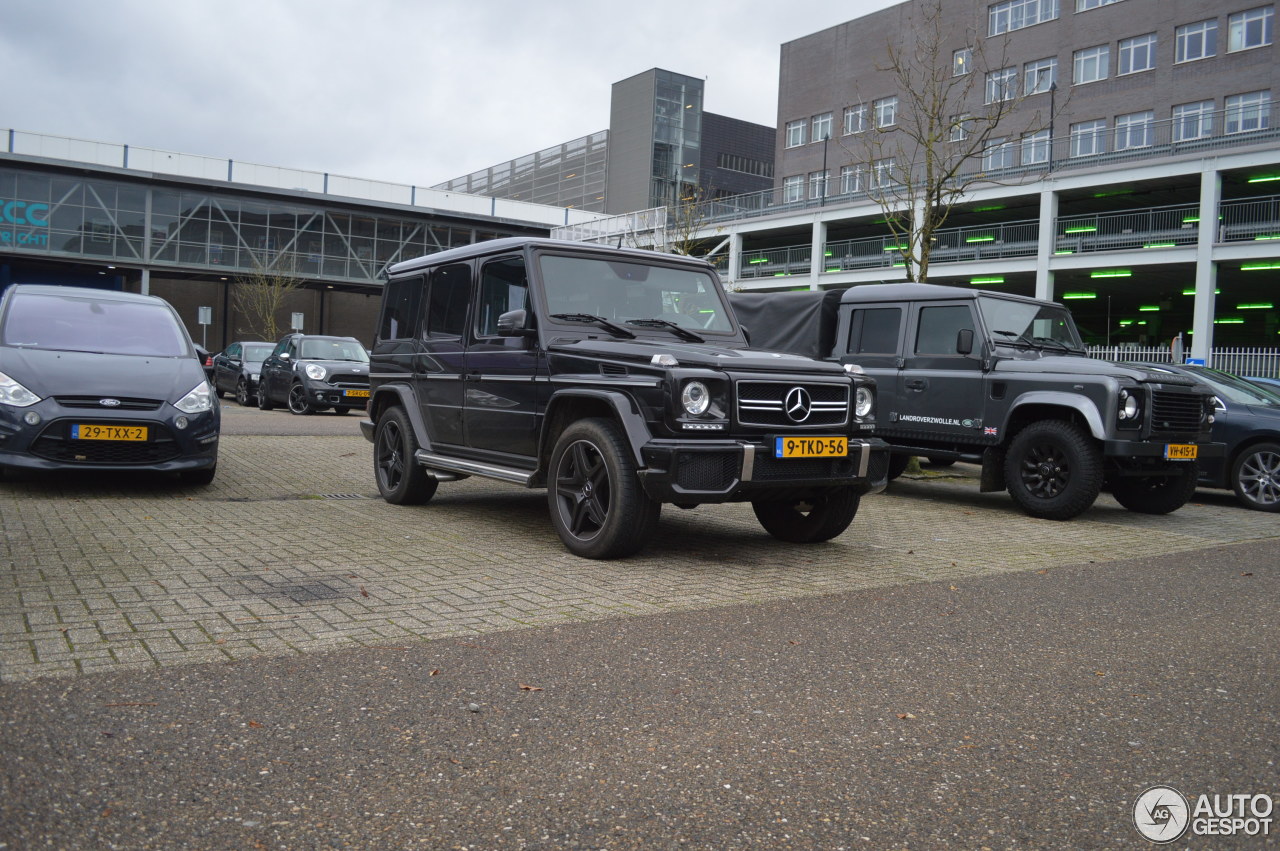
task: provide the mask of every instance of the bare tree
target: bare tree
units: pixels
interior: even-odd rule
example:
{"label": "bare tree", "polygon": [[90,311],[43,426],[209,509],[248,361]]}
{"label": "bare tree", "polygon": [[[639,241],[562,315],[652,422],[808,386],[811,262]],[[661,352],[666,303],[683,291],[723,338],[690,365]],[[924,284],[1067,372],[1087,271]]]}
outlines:
{"label": "bare tree", "polygon": [[[703,256],[712,246],[712,238],[707,236],[710,208],[709,201],[713,194],[712,187],[685,183],[681,185],[679,198],[676,203],[668,207],[666,219],[665,250],[669,253],[691,256]],[[711,233],[718,234],[723,228],[715,228]]]}
{"label": "bare tree", "polygon": [[275,341],[282,335],[285,326],[281,319],[282,311],[290,294],[301,286],[302,278],[296,274],[292,255],[282,253],[272,258],[255,258],[255,267],[251,273],[237,278],[233,281],[232,295],[235,308],[248,324],[247,328],[238,329],[237,334],[255,336],[267,341]]}
{"label": "bare tree", "polygon": [[[935,234],[945,224],[953,208],[976,184],[1000,182],[981,168],[986,155],[1000,152],[997,143],[1004,136],[1011,147],[1025,134],[1044,128],[1050,121],[1037,111],[1022,122],[1012,118],[1027,96],[1019,90],[1017,71],[1006,67],[1003,39],[980,39],[974,28],[968,28],[968,54],[954,55],[954,20],[944,19],[941,0],[918,0],[912,20],[903,29],[902,41],[887,45],[887,63],[878,69],[891,73],[899,96],[893,123],[872,114],[855,150],[846,149],[860,164],[872,199],[879,204],[910,281],[927,281]],[[997,43],[1002,51],[994,60],[987,50]]]}

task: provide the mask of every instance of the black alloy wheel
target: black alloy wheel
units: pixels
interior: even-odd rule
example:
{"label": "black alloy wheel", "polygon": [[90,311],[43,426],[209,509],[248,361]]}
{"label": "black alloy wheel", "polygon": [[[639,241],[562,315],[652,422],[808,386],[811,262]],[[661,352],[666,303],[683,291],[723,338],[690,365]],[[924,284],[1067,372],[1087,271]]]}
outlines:
{"label": "black alloy wheel", "polygon": [[1005,462],[1006,483],[1012,499],[1029,515],[1043,519],[1062,520],[1071,519],[1088,509],[1096,500],[1102,486],[1103,472],[1101,453],[1090,437],[1078,426],[1065,420],[1043,420],[1028,425],[1020,431],[1011,443]]}
{"label": "black alloy wheel", "polygon": [[288,406],[291,413],[297,415],[309,415],[315,412],[315,408],[311,404],[308,399],[305,387],[299,382],[294,382],[290,388],[288,398]]}
{"label": "black alloy wheel", "polygon": [[1119,476],[1112,481],[1110,489],[1113,497],[1126,509],[1139,513],[1160,515],[1170,513],[1185,505],[1194,495],[1199,476],[1198,465],[1192,462],[1177,462],[1178,466],[1166,475],[1138,476]]}
{"label": "black alloy wheel", "polygon": [[792,543],[816,543],[829,540],[845,531],[857,513],[860,503],[860,495],[851,487],[828,488],[806,498],[788,500],[752,501],[752,509],[763,528],[775,538]]}
{"label": "black alloy wheel", "polygon": [[374,441],[374,465],[375,477],[379,491],[386,502],[398,505],[424,504],[434,496],[439,484],[414,458],[419,446],[404,408],[396,406],[384,410],[376,423]]}

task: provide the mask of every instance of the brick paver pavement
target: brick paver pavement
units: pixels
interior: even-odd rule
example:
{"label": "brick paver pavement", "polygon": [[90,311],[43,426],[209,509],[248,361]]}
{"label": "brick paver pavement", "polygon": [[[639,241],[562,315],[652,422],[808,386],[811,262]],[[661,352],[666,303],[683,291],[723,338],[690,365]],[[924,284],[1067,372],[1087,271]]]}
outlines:
{"label": "brick paver pavement", "polygon": [[1164,553],[1280,536],[1277,516],[1239,509],[1228,492],[1200,491],[1194,504],[1163,518],[1129,513],[1105,496],[1085,516],[1064,524],[1021,515],[1005,494],[980,495],[971,476],[899,480],[888,493],[866,498],[851,528],[831,544],[809,546],[784,545],[763,533],[747,505],[665,508],[657,538],[641,556],[614,562],[587,561],[568,556],[551,529],[543,493],[476,479],[443,484],[429,506],[397,508],[378,499],[371,471],[371,446],[356,434],[325,436],[224,435],[218,480],[201,490],[154,478],[6,477],[0,484],[0,681],[121,668],[206,662],[356,645],[392,645],[552,623],[771,600],[930,580],[961,582],[970,577]]}

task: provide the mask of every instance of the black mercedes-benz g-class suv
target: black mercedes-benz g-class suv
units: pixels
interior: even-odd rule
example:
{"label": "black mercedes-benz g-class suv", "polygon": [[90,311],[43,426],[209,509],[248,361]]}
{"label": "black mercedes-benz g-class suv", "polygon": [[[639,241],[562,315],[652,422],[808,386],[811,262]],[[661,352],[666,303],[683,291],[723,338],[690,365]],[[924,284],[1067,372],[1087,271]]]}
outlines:
{"label": "black mercedes-benz g-class suv", "polygon": [[876,387],[859,368],[749,348],[712,267],[704,261],[673,255],[538,238],[509,238],[453,249],[395,265],[389,270],[371,362],[371,396],[363,433],[372,442],[376,483],[391,504],[426,503],[441,483],[477,474],[527,487],[546,487],[553,526],[570,552],[588,558],[620,557],[638,551],[654,533],[662,502],[688,508],[703,503],[750,501],[763,528],[780,539],[796,542],[824,541],[841,533],[855,516],[861,495],[884,488],[889,458],[882,442],[871,438]]}
{"label": "black mercedes-benz g-class suv", "polygon": [[1176,510],[1191,498],[1197,483],[1197,459],[1221,456],[1223,445],[1209,442],[1214,407],[1210,390],[1187,377],[1089,358],[1068,309],[1060,304],[1015,295],[926,284],[875,284],[828,292],[732,294],[731,302],[755,344],[859,365],[877,381],[879,402],[875,434],[891,445],[890,479],[900,475],[912,455],[938,462],[961,460],[982,464],[982,491],[1007,490],[1026,514],[1047,519],[1068,520],[1089,508],[1105,486],[1126,509],[1158,515]]}

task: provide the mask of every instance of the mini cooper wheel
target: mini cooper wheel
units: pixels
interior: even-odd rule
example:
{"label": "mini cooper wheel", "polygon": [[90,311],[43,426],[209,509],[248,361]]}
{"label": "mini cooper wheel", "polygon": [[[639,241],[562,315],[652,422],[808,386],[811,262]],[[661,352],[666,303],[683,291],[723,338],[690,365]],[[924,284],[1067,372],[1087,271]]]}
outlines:
{"label": "mini cooper wheel", "polygon": [[288,397],[288,406],[291,413],[297,415],[309,415],[315,412],[315,409],[308,400],[305,387],[300,383],[295,383],[291,385]]}
{"label": "mini cooper wheel", "polygon": [[235,397],[238,404],[243,407],[250,407],[254,402],[254,395],[249,391],[247,382],[244,378],[240,378],[237,383],[236,388]]}
{"label": "mini cooper wheel", "polygon": [[851,487],[836,487],[822,490],[807,498],[786,500],[758,500],[752,502],[753,511],[764,529],[775,538],[792,543],[818,543],[838,536],[850,525],[860,506],[860,495]]}
{"label": "mini cooper wheel", "polygon": [[377,420],[374,439],[374,459],[375,477],[379,491],[386,502],[397,505],[420,504],[428,502],[436,492],[438,481],[427,473],[414,457],[419,446],[407,415],[402,407],[396,406],[385,410]]}
{"label": "mini cooper wheel", "polygon": [[1280,443],[1260,443],[1249,447],[1236,459],[1231,468],[1231,485],[1240,502],[1248,509],[1271,512],[1280,511]]}
{"label": "mini cooper wheel", "polygon": [[1185,505],[1193,496],[1199,476],[1198,465],[1191,462],[1179,462],[1180,466],[1168,475],[1152,476],[1120,476],[1111,481],[1111,494],[1122,506],[1131,511],[1147,514],[1167,514]]}
{"label": "mini cooper wheel", "polygon": [[1103,479],[1101,454],[1088,435],[1078,425],[1062,420],[1042,420],[1031,424],[1022,429],[1013,440],[1005,459],[1005,473],[1007,486],[1012,498],[1029,516],[1055,520],[1071,519],[1088,509],[1095,501],[1100,491]]}
{"label": "mini cooper wheel", "polygon": [[659,518],[662,505],[645,494],[640,484],[629,445],[616,424],[608,419],[594,418],[575,422],[561,434],[552,453],[549,470],[548,501],[553,526],[567,549],[575,555],[596,559],[618,558],[635,553],[647,542]]}

